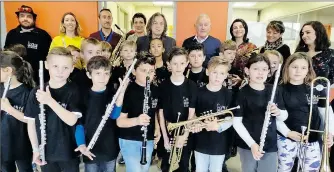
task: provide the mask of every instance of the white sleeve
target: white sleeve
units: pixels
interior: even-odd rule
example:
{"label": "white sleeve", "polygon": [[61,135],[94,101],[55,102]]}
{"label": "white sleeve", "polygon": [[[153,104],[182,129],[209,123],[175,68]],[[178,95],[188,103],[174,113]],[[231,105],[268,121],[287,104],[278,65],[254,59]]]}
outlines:
{"label": "white sleeve", "polygon": [[276,116],[276,119],[281,121],[285,121],[288,117],[288,113],[287,110],[280,110],[280,115]]}
{"label": "white sleeve", "polygon": [[233,122],[233,126],[236,131],[240,137],[244,140],[249,147],[250,147],[255,143],[256,143],[252,137],[251,137],[249,133],[245,127],[242,122],[242,117],[234,117]]}
{"label": "white sleeve", "polygon": [[[334,115],[333,110],[331,106],[327,107],[329,108],[329,125],[328,123],[329,129],[329,134],[330,132],[333,136],[334,132],[334,122],[333,124]],[[325,108],[321,107],[318,107],[319,113],[320,111],[321,123],[321,128],[324,128],[325,116]]]}
{"label": "white sleeve", "polygon": [[[219,128],[218,131],[220,133],[226,130],[232,126],[233,122],[233,120],[226,122],[224,122],[222,123]],[[228,118],[227,120],[229,120]]]}
{"label": "white sleeve", "polygon": [[287,136],[290,131],[291,131],[286,125],[283,121],[276,119],[277,130],[286,137],[289,137]]}

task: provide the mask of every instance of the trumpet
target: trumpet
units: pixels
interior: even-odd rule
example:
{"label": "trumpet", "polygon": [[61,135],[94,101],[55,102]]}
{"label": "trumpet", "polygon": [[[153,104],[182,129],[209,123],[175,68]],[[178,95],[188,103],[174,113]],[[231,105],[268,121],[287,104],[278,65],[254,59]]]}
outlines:
{"label": "trumpet", "polygon": [[233,116],[232,110],[238,109],[241,107],[239,106],[217,112],[213,113],[208,113],[203,116],[198,117],[190,120],[179,122],[180,113],[178,113],[178,118],[176,123],[168,123],[167,125],[167,129],[170,134],[173,130],[174,132],[174,137],[170,140],[172,141],[171,145],[172,149],[171,148],[172,152],[170,153],[169,162],[170,165],[169,172],[173,172],[175,170],[179,168],[179,163],[181,159],[183,148],[179,148],[176,144],[180,141],[178,141],[181,134],[181,127],[185,126],[184,127],[184,131],[191,131],[192,127],[199,124],[202,127],[206,126],[203,122],[204,120],[223,115],[228,114],[232,117],[232,118],[228,120],[224,119],[221,119],[217,121],[217,122],[221,123],[233,120],[234,114]]}
{"label": "trumpet", "polygon": [[[203,116],[197,117],[193,119],[185,121],[174,123],[168,123],[167,128],[168,132],[170,132],[175,129],[180,127],[185,126],[186,130],[190,130],[190,127],[200,123],[200,121],[202,125],[204,120],[219,116],[227,114],[229,114],[232,118],[232,120],[234,116],[231,110],[240,109],[240,106],[237,106],[232,108],[220,111],[213,113],[208,113]],[[225,119],[221,119],[216,122],[226,122],[226,120]]]}
{"label": "trumpet", "polygon": [[[302,148],[306,147],[308,143],[308,139],[310,134],[310,132],[314,132],[323,133],[322,157],[321,161],[320,172],[331,172],[329,164],[329,159],[328,146],[326,140],[328,136],[329,132],[329,112],[330,104],[329,106],[330,92],[330,82],[327,78],[323,77],[318,77],[314,79],[313,79],[311,83],[310,104],[310,108],[308,125],[307,128],[305,126],[301,126],[304,133],[306,129],[306,136],[302,135],[301,142]],[[314,94],[313,92],[315,88],[317,91],[321,91],[325,89],[326,89],[326,97],[318,97],[318,99],[325,99],[326,101],[325,114],[325,118],[323,122],[324,124],[324,130],[315,130],[310,128],[311,126],[312,117],[313,103]],[[303,154],[304,159],[300,166],[298,163],[298,167],[297,171],[299,171],[301,167],[301,171],[304,172],[305,160],[306,155],[306,151],[304,150],[302,154]],[[319,84],[316,86],[314,86],[316,81],[322,81],[326,82],[326,86]]]}

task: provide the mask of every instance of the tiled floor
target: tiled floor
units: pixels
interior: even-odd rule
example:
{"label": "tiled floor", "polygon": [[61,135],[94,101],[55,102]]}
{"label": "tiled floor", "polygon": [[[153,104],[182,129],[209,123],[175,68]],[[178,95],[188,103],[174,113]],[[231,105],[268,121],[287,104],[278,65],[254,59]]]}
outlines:
{"label": "tiled floor", "polygon": [[[232,158],[227,161],[227,165],[228,169],[229,172],[241,172],[240,160],[238,154],[237,156]],[[118,170],[115,172],[125,172],[125,165],[120,165],[118,163],[116,169]],[[152,165],[150,169],[150,172],[159,172],[159,171],[156,165]]]}

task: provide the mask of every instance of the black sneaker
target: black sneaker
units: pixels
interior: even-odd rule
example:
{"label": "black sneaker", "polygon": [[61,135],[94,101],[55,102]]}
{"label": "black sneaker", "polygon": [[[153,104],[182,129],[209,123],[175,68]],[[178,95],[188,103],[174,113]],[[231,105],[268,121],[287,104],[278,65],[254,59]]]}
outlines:
{"label": "black sneaker", "polygon": [[125,164],[125,162],[123,158],[123,156],[121,156],[118,162],[120,164]]}

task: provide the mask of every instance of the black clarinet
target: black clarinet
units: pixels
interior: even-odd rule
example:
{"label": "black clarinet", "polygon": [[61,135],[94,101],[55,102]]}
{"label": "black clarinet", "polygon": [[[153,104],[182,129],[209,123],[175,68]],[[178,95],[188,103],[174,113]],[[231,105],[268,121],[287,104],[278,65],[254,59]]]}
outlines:
{"label": "black clarinet", "polygon": [[[149,76],[147,76],[146,79],[146,85],[144,91],[144,95],[143,112],[144,114],[148,114],[149,106],[150,89],[150,85]],[[139,162],[143,165],[147,164],[146,152],[147,140],[147,126],[142,126],[141,130],[143,131],[143,137],[142,148],[141,153],[142,151],[141,157],[141,161]]]}

